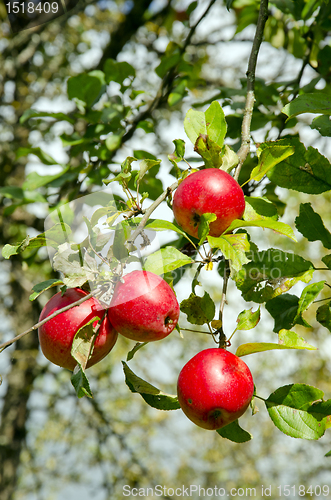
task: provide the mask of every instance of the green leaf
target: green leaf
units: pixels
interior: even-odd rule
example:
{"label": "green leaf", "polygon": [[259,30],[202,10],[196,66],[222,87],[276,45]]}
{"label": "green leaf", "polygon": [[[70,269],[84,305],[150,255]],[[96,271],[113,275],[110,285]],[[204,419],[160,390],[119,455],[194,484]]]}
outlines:
{"label": "green leaf", "polygon": [[288,348],[299,349],[316,350],[318,349],[314,346],[309,344],[301,337],[296,333],[292,331],[286,329],[282,329],[279,333],[278,338],[279,344],[282,345],[286,346]]}
{"label": "green leaf", "polygon": [[215,313],[215,305],[209,294],[205,292],[203,297],[198,296],[193,293],[190,294],[189,298],[182,301],[180,305],[180,309],[187,315],[187,319],[190,323],[194,324],[201,325],[208,323],[214,319]]}
{"label": "green leaf", "polygon": [[279,144],[271,142],[268,142],[259,147],[257,151],[258,161],[258,165],[252,171],[249,180],[261,181],[265,174],[272,168],[290,156],[293,155],[295,150],[293,146],[283,146]]}
{"label": "green leaf", "polygon": [[213,141],[212,141],[208,135],[200,134],[197,139],[194,146],[194,150],[203,158],[206,168],[219,168],[222,163],[221,155],[222,147],[217,144]]}
{"label": "green leaf", "polygon": [[185,152],[185,141],[181,139],[176,139],[172,141],[174,143],[175,147],[175,152],[178,158],[184,158]]}
{"label": "green leaf", "polygon": [[248,441],[252,439],[252,435],[240,427],[238,420],[234,420],[236,421],[232,422],[224,427],[216,430],[217,433],[222,437],[230,440],[231,441],[238,443],[243,443]]}
{"label": "green leaf", "polygon": [[303,113],[315,113],[322,114],[331,115],[331,100],[330,95],[321,93],[309,93],[307,94],[300,95],[293,100],[282,109],[282,113],[286,114],[289,119],[299,115]]}
{"label": "green leaf", "polygon": [[319,439],[324,433],[327,426],[326,420],[319,420],[312,414],[307,411],[314,402],[323,398],[323,392],[313,387],[303,384],[292,384],[280,388],[270,395],[266,401],[266,405],[269,415],[276,426],[284,433],[292,437],[313,440]]}
{"label": "green leaf", "polygon": [[270,201],[266,198],[254,197],[245,197],[245,210],[243,216],[243,220],[248,221],[260,220],[268,219],[272,219],[277,221],[278,217],[277,207]]}
{"label": "green leaf", "polygon": [[296,217],[295,222],[296,227],[301,234],[310,241],[315,241],[320,240],[325,248],[331,249],[331,234],[325,227],[323,223],[322,219],[319,214],[314,211],[310,203],[300,204],[299,216]]}
{"label": "green leaf", "polygon": [[300,299],[294,295],[286,294],[276,297],[266,303],[266,308],[271,315],[275,320],[275,324],[274,331],[277,332],[283,328],[288,329],[297,324],[310,328],[312,327],[303,319],[302,314],[313,302],[322,290],[324,287],[325,281],[311,284],[306,286],[302,292]]}
{"label": "green leaf", "polygon": [[251,307],[251,309],[242,311],[238,316],[237,321],[237,325],[236,330],[249,330],[253,328],[257,325],[260,320],[260,307],[254,312]]}
{"label": "green leaf", "polygon": [[[16,153],[16,157],[18,158],[28,156],[26,155],[32,154],[36,156],[40,159],[43,164],[48,165],[57,165],[58,163],[57,161],[45,152],[40,148],[39,147],[35,148],[24,147],[20,147],[17,151]],[[25,187],[23,184],[23,189],[29,190],[33,190],[35,188]],[[28,179],[34,172],[27,176]],[[63,171],[61,173],[56,175],[62,175]],[[69,167],[67,167],[66,170],[67,171]]]}
{"label": "green leaf", "polygon": [[252,261],[245,264],[235,277],[236,284],[238,288],[242,293],[243,297],[246,301],[253,301],[259,303],[265,302],[286,292],[299,281],[308,283],[312,278],[314,267],[312,263],[295,254],[271,248],[265,251],[259,252],[253,252],[247,255]]}
{"label": "green leaf", "polygon": [[30,296],[29,299],[31,301],[35,300],[40,294],[49,289],[59,285],[63,285],[63,281],[58,279],[50,279],[39,283],[32,288],[33,292]]}
{"label": "green leaf", "polygon": [[321,259],[329,269],[331,269],[331,254],[325,256]]}
{"label": "green leaf", "polygon": [[[294,337],[296,335],[295,332],[291,332],[292,336],[284,337],[288,343],[286,344],[262,342],[254,343],[248,343],[242,344],[237,348],[236,355],[240,357],[251,354],[273,350],[294,349],[299,349],[316,350],[316,347],[312,346],[304,341],[302,338],[297,336],[296,343]],[[292,345],[289,339],[292,339],[293,344]]]}
{"label": "green leaf", "polygon": [[250,262],[246,255],[250,248],[250,245],[246,233],[237,233],[235,234],[223,235],[219,237],[215,237],[209,236],[207,237],[209,245],[213,248],[218,248],[223,254],[225,258],[230,261],[231,268],[236,272],[240,270],[244,264]]}
{"label": "green leaf", "polygon": [[20,119],[20,123],[23,124],[31,118],[52,118],[59,121],[67,121],[70,123],[74,124],[75,120],[64,113],[59,112],[61,113],[44,112],[32,109],[27,109],[23,114]]}
{"label": "green leaf", "polygon": [[49,175],[39,175],[39,174],[35,172],[31,172],[31,173],[27,175],[26,179],[22,186],[24,190],[30,190],[32,191],[39,188],[47,185],[53,181],[60,178],[61,177],[68,171],[69,167],[68,167],[63,170],[57,174]]}
{"label": "green leaf", "polygon": [[162,160],[145,159],[139,162],[139,171],[137,179],[137,182],[141,180],[148,171],[153,167],[157,165],[160,165],[161,161]]}
{"label": "green leaf", "polygon": [[330,137],[331,135],[331,117],[326,115],[322,115],[315,118],[313,120],[311,124],[311,128],[314,129],[318,130],[321,135],[326,137]]}
{"label": "green leaf", "polygon": [[186,234],[185,232],[178,227],[172,223],[168,221],[160,219],[149,219],[145,227],[146,229],[151,230],[157,231],[170,230],[174,231],[179,234],[183,236],[187,235]]}
{"label": "green leaf", "polygon": [[296,242],[297,241],[295,237],[294,233],[292,229],[289,225],[282,222],[279,222],[273,219],[269,219],[265,218],[266,219],[262,219],[246,221],[237,219],[233,221],[226,231],[229,232],[241,227],[258,227],[271,229],[276,232],[285,236],[286,236]]}
{"label": "green leaf", "polygon": [[205,213],[200,216],[198,231],[199,243],[199,245],[202,245],[206,238],[209,232],[209,227],[210,223],[216,220],[217,216],[213,213]]}
{"label": "green leaf", "polygon": [[75,369],[72,376],[71,377],[71,382],[75,390],[78,397],[79,398],[86,396],[93,399],[93,395],[90,388],[89,382],[83,369],[78,365],[76,365],[80,367],[78,368],[77,372],[75,367]]}
{"label": "green leaf", "polygon": [[316,313],[316,317],[317,321],[331,332],[331,302],[322,305],[317,309]]}
{"label": "green leaf", "polygon": [[0,188],[0,196],[3,196],[7,198],[14,199],[18,199],[23,200],[24,196],[24,194],[23,189],[15,186],[5,186]]}
{"label": "green leaf", "polygon": [[72,357],[75,359],[84,372],[89,359],[92,354],[95,340],[97,332],[94,329],[94,323],[100,321],[100,317],[96,316],[87,322],[87,323],[77,330],[72,343],[71,352]]}
{"label": "green leaf", "polygon": [[144,264],[144,269],[159,275],[165,274],[188,264],[191,264],[195,261],[189,257],[181,252],[173,246],[166,246],[148,256]]}
{"label": "green leaf", "polygon": [[227,127],[224,113],[220,105],[217,101],[213,101],[209,107],[205,112],[201,112],[191,109],[187,112],[184,122],[184,128],[187,135],[194,145],[200,135],[204,136],[208,136],[211,141],[222,147],[226,133]]}
{"label": "green leaf", "polygon": [[148,342],[138,343],[140,342],[136,343],[134,347],[128,352],[126,361],[130,361],[134,356],[136,352],[146,345],[148,344]]}
{"label": "green leaf", "polygon": [[302,313],[312,304],[319,294],[323,289],[325,284],[325,280],[319,282],[310,284],[306,286],[302,292],[300,297],[298,310],[295,318],[294,319],[295,323],[300,321]]}
{"label": "green leaf", "polygon": [[281,295],[276,297],[266,302],[265,306],[267,310],[274,319],[275,323],[273,331],[277,333],[282,329],[291,329],[294,325],[294,319],[297,313],[299,303],[299,299],[297,296],[285,293]]}
{"label": "green leaf", "polygon": [[126,78],[135,78],[135,69],[128,63],[124,61],[118,62],[113,59],[107,59],[105,62],[103,70],[104,70],[106,81],[107,84],[113,81],[118,83],[122,85]]}
{"label": "green leaf", "polygon": [[112,133],[106,138],[105,143],[106,146],[109,151],[114,151],[118,149],[121,145],[123,134],[125,132],[121,132],[119,133]]}
{"label": "green leaf", "polygon": [[129,367],[124,361],[122,361],[125,377],[125,381],[131,392],[135,393],[139,393],[148,404],[153,407],[162,410],[175,410],[180,408],[178,401],[177,396],[171,395],[164,393],[154,386],[137,376]]}
{"label": "green leaf", "polygon": [[268,171],[267,175],[271,181],[278,185],[278,186],[310,194],[319,194],[323,192],[331,190],[331,166],[329,161],[316,149],[310,146],[307,150],[297,137],[293,137],[279,140],[279,145],[294,146],[295,153],[279,164]]}
{"label": "green leaf", "polygon": [[100,94],[103,87],[102,82],[97,76],[92,76],[88,74],[82,73],[82,74],[75,76],[69,78],[67,82],[67,90],[69,99],[78,99],[86,104],[87,107],[90,107],[98,98]]}

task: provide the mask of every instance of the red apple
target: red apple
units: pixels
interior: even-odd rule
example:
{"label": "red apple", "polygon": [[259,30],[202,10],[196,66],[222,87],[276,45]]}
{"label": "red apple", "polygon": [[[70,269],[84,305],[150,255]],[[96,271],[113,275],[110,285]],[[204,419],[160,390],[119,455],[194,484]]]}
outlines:
{"label": "red apple", "polygon": [[[97,299],[91,298],[81,304],[61,313],[41,326],[38,331],[40,345],[43,353],[47,359],[53,363],[69,370],[73,370],[77,363],[71,355],[71,346],[75,335],[81,327],[94,317],[104,318],[101,323],[98,332],[94,345],[93,353],[87,364],[87,368],[95,364],[104,358],[115,345],[118,335],[107,316],[104,317],[105,310]],[[67,289],[63,295],[59,292],[50,299],[42,310],[39,320],[39,322],[56,311],[86,296],[87,292],[77,288]]]}
{"label": "red apple", "polygon": [[179,403],[186,416],[197,425],[205,429],[215,430],[225,426],[240,417],[246,410],[253,396],[254,386],[252,375],[247,365],[237,356],[221,348],[210,348],[200,352],[187,362],[179,374],[177,389]]}
{"label": "red apple", "polygon": [[174,292],[165,280],[159,276],[151,272],[138,270],[127,274],[123,278],[123,282],[118,282],[115,288],[113,297],[108,310],[108,315],[111,322],[119,333],[128,338],[137,341],[144,342],[161,340],[170,334],[176,326],[180,312],[179,305]]}
{"label": "red apple", "polygon": [[198,229],[201,215],[207,213],[214,213],[218,219],[210,223],[210,235],[216,237],[220,236],[230,225],[233,220],[241,218],[244,212],[245,206],[245,201],[243,191],[237,182],[231,175],[224,171],[216,168],[209,168],[192,173],[181,182],[174,195],[172,205],[175,218],[178,224],[191,236],[198,237]]}

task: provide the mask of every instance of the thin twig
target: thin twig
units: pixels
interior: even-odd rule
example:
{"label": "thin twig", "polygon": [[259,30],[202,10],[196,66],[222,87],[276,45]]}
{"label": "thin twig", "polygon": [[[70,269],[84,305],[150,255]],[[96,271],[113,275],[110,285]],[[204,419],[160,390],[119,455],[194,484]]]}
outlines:
{"label": "thin twig", "polygon": [[221,322],[221,326],[218,331],[219,331],[219,347],[224,348],[226,344],[226,337],[223,328],[223,316],[224,308],[226,301],[227,288],[230,275],[230,271],[229,262],[228,260],[225,260],[225,264],[223,278],[223,285],[221,301],[219,311],[219,319]]}
{"label": "thin twig", "polygon": [[132,235],[127,241],[127,245],[128,247],[132,245],[138,236],[143,230],[150,217],[152,213],[166,198],[172,191],[178,187],[178,181],[176,181],[163,192],[146,210],[145,213],[136,229]]}
{"label": "thin twig", "polygon": [[262,41],[265,24],[268,17],[268,0],[261,0],[256,30],[248,64],[247,77],[247,92],[244,115],[242,125],[241,146],[238,152],[239,162],[235,172],[234,178],[238,180],[242,166],[250,151],[250,130],[254,104],[255,100],[255,76],[257,60]]}
{"label": "thin twig", "polygon": [[101,292],[100,290],[99,293],[91,293],[85,296],[77,301],[70,304],[56,311],[41,321],[37,323],[27,330],[8,341],[0,344],[0,353],[6,348],[24,336],[33,331],[36,330],[45,323],[50,320],[62,313],[74,307],[79,305],[85,301],[100,294]]}

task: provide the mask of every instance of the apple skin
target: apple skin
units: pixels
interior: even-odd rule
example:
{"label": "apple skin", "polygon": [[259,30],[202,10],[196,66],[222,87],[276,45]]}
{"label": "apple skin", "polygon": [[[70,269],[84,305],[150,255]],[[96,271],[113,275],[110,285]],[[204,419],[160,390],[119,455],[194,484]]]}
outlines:
{"label": "apple skin", "polygon": [[198,228],[201,215],[207,213],[214,213],[218,219],[210,223],[210,235],[216,237],[220,236],[230,225],[233,220],[241,218],[244,212],[245,206],[244,194],[241,188],[237,182],[231,175],[224,171],[216,168],[209,168],[192,173],[181,182],[175,192],[172,206],[176,222],[190,235],[198,238]]}
{"label": "apple skin", "polygon": [[135,341],[146,342],[161,340],[170,334],[175,327],[178,321],[180,310],[178,302],[174,292],[165,280],[152,272],[136,270],[129,273],[123,277],[123,282],[118,282],[115,288],[113,297],[108,310],[108,316],[117,331],[123,336]]}
{"label": "apple skin", "polygon": [[252,398],[254,391],[254,385],[252,375],[247,365],[237,356],[221,348],[209,348],[200,352],[190,359],[180,372],[177,387],[178,400],[182,410],[189,419],[200,427],[210,430],[215,430],[225,426],[237,419],[245,412]]}
{"label": "apple skin", "polygon": [[[77,363],[71,355],[71,346],[75,335],[79,329],[91,319],[96,316],[102,319],[106,311],[102,306],[98,300],[92,297],[79,305],[72,308],[60,314],[42,325],[38,330],[39,340],[42,352],[48,360],[57,365],[73,371]],[[100,325],[98,333],[94,345],[94,349],[91,357],[87,364],[87,369],[103,359],[111,350],[115,345],[118,335],[106,314]],[[86,296],[87,292],[77,288],[67,289],[63,295],[59,292],[52,297],[44,307],[40,315],[39,322],[51,314],[60,309]]]}

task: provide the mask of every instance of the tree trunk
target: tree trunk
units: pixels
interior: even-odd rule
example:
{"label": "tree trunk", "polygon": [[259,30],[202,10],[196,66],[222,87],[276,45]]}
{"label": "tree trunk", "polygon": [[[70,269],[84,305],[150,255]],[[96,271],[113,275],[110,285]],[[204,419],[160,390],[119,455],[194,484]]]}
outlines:
{"label": "tree trunk", "polygon": [[[15,345],[15,349],[12,353],[12,361],[10,370],[7,377],[8,384],[1,416],[0,429],[0,484],[1,500],[13,500],[15,489],[17,483],[18,469],[20,462],[20,455],[25,443],[25,439],[27,431],[26,425],[28,416],[28,402],[33,386],[34,380],[40,372],[36,360],[38,353],[38,339],[35,331],[18,340]],[[14,297],[14,304],[12,312],[13,327],[17,334],[25,330],[38,321],[40,311],[38,305],[29,301],[29,292],[22,287],[19,281],[14,281],[12,285],[12,297]],[[13,266],[19,268],[22,274],[20,262],[13,262]]]}

